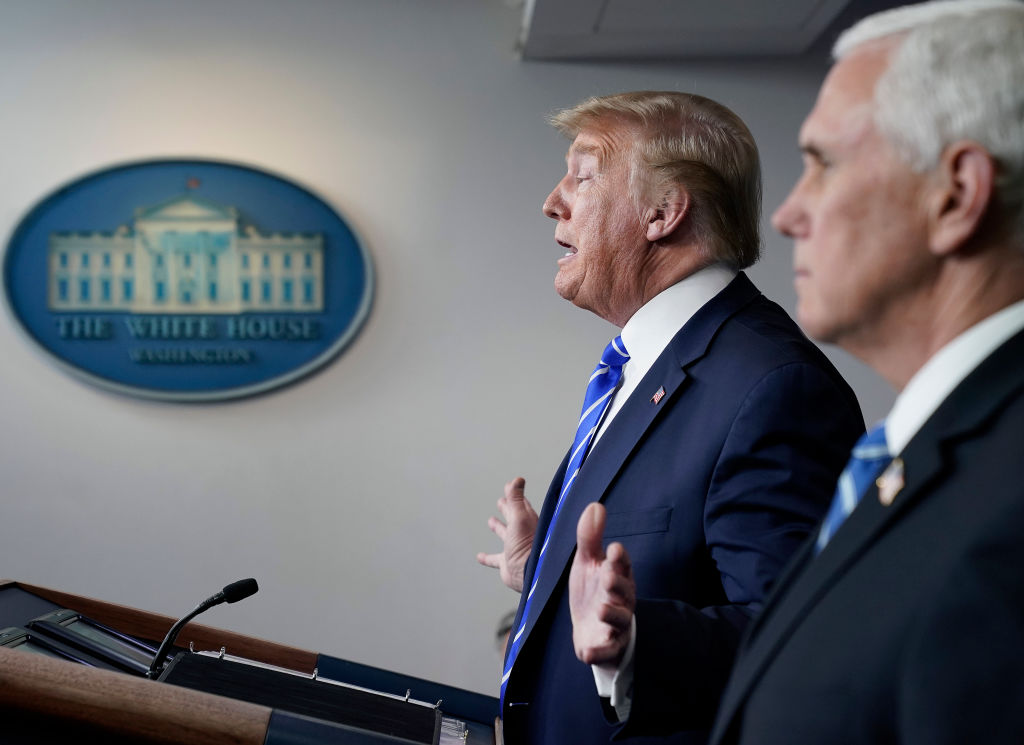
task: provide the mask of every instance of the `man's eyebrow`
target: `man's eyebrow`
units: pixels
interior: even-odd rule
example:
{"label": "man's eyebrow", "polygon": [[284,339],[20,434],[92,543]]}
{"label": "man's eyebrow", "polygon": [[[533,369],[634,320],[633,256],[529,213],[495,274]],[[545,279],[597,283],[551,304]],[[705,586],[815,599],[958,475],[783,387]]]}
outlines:
{"label": "man's eyebrow", "polygon": [[596,157],[600,157],[602,153],[602,149],[596,144],[574,144],[570,148],[566,158],[574,155],[581,156],[587,156],[592,155]]}

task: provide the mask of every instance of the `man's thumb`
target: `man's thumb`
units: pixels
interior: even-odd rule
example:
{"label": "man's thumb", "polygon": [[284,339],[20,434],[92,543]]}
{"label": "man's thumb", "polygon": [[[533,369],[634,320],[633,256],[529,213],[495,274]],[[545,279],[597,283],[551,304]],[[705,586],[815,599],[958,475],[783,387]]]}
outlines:
{"label": "man's thumb", "polygon": [[581,558],[600,561],[604,559],[604,550],[602,545],[606,516],[605,508],[600,504],[595,502],[588,505],[581,516],[577,526],[577,552]]}

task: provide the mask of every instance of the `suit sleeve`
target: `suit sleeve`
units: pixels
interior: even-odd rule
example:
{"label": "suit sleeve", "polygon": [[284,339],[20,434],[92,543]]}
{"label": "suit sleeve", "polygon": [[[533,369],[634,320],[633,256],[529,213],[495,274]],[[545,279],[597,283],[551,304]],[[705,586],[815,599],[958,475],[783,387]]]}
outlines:
{"label": "suit sleeve", "polygon": [[705,500],[704,523],[706,549],[718,573],[726,603],[710,607],[698,607],[674,600],[638,598],[635,672],[631,715],[615,737],[657,734],[683,729],[704,729],[711,725],[744,629],[762,603],[776,577],[824,514],[853,443],[864,430],[860,413],[852,394],[816,365],[796,361],[773,370],[751,388],[739,407],[717,459]]}

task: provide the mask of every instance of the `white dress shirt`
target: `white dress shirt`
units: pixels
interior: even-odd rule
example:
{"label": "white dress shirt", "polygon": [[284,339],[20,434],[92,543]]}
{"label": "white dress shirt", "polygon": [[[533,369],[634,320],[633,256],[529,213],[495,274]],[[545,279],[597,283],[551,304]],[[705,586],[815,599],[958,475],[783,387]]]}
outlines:
{"label": "white dress shirt", "polygon": [[1020,301],[988,317],[962,333],[939,350],[911,379],[898,396],[885,424],[887,445],[891,454],[898,455],[948,396],[977,366],[1001,345],[1024,327],[1024,301]]}
{"label": "white dress shirt", "polygon": [[594,438],[595,443],[679,330],[698,310],[727,286],[737,275],[736,271],[722,264],[714,264],[698,271],[661,292],[636,311],[621,330],[621,338],[630,358],[624,366],[620,384]]}
{"label": "white dress shirt", "polygon": [[[723,264],[715,264],[702,269],[664,290],[645,304],[630,318],[621,331],[622,341],[630,358],[624,366],[620,385],[594,438],[596,442],[683,325],[709,301],[722,291],[736,276],[738,272]],[[599,695],[610,699],[620,721],[628,718],[631,704],[636,627],[635,616],[632,621],[629,641],[622,660],[615,672],[593,665],[592,669]]]}

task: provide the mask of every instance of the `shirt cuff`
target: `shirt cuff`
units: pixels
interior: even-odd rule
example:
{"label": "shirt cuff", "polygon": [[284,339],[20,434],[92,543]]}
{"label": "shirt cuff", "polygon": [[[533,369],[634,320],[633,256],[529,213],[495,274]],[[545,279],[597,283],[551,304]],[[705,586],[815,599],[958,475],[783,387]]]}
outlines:
{"label": "shirt cuff", "polygon": [[636,621],[635,613],[631,619],[628,643],[618,667],[614,670],[604,666],[592,665],[592,671],[599,696],[603,698],[610,698],[610,703],[615,712],[619,722],[627,721],[631,708],[632,700],[634,661],[636,637]]}

